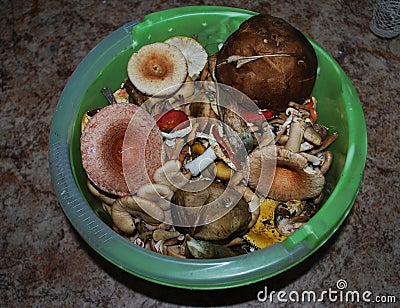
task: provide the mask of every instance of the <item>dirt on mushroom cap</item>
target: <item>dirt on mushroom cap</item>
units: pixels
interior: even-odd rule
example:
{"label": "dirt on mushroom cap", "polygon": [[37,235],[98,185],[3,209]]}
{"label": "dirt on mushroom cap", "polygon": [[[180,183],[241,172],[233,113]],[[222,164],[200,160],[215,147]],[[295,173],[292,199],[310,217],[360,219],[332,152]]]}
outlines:
{"label": "dirt on mushroom cap", "polygon": [[140,91],[148,95],[155,95],[162,92],[162,95],[168,95],[176,92],[186,79],[188,71],[186,60],[181,51],[175,46],[165,43],[153,43],[142,47],[131,56],[127,66],[127,70],[129,78],[135,87]]}

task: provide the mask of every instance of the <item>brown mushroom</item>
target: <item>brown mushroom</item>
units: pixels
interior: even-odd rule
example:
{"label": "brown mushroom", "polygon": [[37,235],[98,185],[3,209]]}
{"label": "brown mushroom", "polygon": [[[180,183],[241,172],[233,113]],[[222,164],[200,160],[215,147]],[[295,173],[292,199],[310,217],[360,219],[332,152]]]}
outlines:
{"label": "brown mushroom", "polygon": [[247,95],[261,108],[275,109],[281,111],[285,110],[290,101],[302,102],[309,97],[315,83],[317,67],[317,59],[316,54],[312,46],[303,34],[284,20],[273,16],[260,14],[245,21],[227,40],[219,53],[215,73],[218,82],[234,87]]}
{"label": "brown mushroom", "polygon": [[[153,128],[148,136],[148,140],[134,139],[129,142],[129,148],[123,148],[125,135],[129,124],[132,118],[140,108],[132,104],[125,103],[110,105],[101,109],[98,113],[93,116],[87,125],[81,137],[81,143],[82,165],[86,172],[89,179],[101,190],[114,195],[123,196],[133,193],[129,190],[135,190],[148,182],[146,173],[152,176],[155,170],[161,166],[161,160],[162,140],[161,133],[151,120],[152,118],[143,116],[144,111],[137,114],[141,121],[142,126],[136,125],[138,131]],[[129,170],[134,170],[135,172],[130,172],[128,179],[125,176],[122,163],[124,154],[125,161],[130,165]],[[148,159],[144,165],[143,161],[144,159]],[[129,188],[127,186],[129,178]]]}
{"label": "brown mushroom", "polygon": [[181,51],[175,46],[165,43],[153,43],[142,47],[136,52],[132,54],[127,67],[128,76],[134,86],[140,91],[148,95],[155,95],[161,93],[164,95],[168,95],[177,91],[182,85],[187,77],[188,71],[186,60]]}
{"label": "brown mushroom", "polygon": [[[176,191],[172,199],[173,206],[171,206],[172,217],[174,224],[178,229],[188,233],[196,239],[207,240],[225,240],[230,238],[236,234],[239,234],[246,229],[251,219],[251,214],[247,203],[240,193],[231,187],[218,182],[213,182],[204,189],[202,183],[198,182],[191,182],[180,190]],[[199,189],[194,189],[197,187],[202,187]]]}
{"label": "brown mushroom", "polygon": [[222,245],[210,242],[211,241],[198,240],[194,238],[187,234],[186,239],[186,246],[192,257],[199,259],[214,259],[232,257],[246,253],[245,249],[239,248],[232,248]]}
{"label": "brown mushroom", "polygon": [[153,175],[153,183],[164,185],[174,192],[182,187],[187,184],[191,176],[190,172],[182,172],[181,168],[182,166],[180,160],[170,160],[165,162],[162,166],[156,169]]}
{"label": "brown mushroom", "polygon": [[260,165],[271,160],[271,156],[263,155],[262,151],[258,148],[249,155],[251,169],[248,182],[250,187],[256,190],[262,195],[278,201],[299,200],[304,200],[317,197],[321,192],[325,184],[325,177],[317,168],[315,170],[308,166],[306,158],[299,153],[295,153],[283,147],[276,147],[276,167],[271,186],[263,185],[264,181],[271,177],[271,171],[267,168],[261,171]]}

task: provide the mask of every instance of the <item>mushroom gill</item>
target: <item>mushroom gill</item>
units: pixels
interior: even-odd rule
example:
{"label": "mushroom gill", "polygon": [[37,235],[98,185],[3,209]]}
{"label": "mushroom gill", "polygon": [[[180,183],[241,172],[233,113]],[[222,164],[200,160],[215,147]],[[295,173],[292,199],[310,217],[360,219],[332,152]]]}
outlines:
{"label": "mushroom gill", "polygon": [[[131,119],[140,107],[127,103],[106,106],[93,116],[86,126],[81,138],[82,165],[88,177],[96,186],[99,189],[110,194],[121,196],[129,195],[131,187],[128,188],[127,181],[124,173],[122,159],[124,140]],[[141,179],[147,178],[143,172],[152,173],[161,165],[161,159],[154,159],[154,166],[147,165],[144,169],[137,156],[144,151],[133,151],[133,147],[146,147],[146,152],[152,152],[155,156],[162,147],[162,138],[160,132],[154,131],[149,136],[150,142],[146,142],[142,140],[137,140],[136,143],[131,145],[132,149],[129,153],[132,168],[136,169],[135,176],[139,188],[143,184]],[[147,123],[143,117],[143,122]],[[151,127],[152,123],[147,124]],[[161,153],[157,156],[161,157]]]}
{"label": "mushroom gill", "polygon": [[317,197],[321,192],[325,184],[325,180],[324,176],[319,170],[308,167],[307,159],[298,153],[295,153],[283,147],[276,147],[276,167],[271,186],[263,185],[261,183],[271,176],[271,171],[268,169],[261,169],[260,165],[265,162],[271,160],[271,157],[260,155],[260,150],[256,149],[249,155],[251,167],[249,181],[249,186],[256,190],[264,196],[278,201],[299,200],[304,200]]}
{"label": "mushroom gill", "polygon": [[168,95],[176,92],[186,79],[188,71],[186,60],[183,54],[177,47],[164,43],[153,43],[140,48],[137,52],[133,53],[128,63],[127,70],[129,78],[134,86],[140,91],[148,95],[155,95],[162,91],[162,95]]}

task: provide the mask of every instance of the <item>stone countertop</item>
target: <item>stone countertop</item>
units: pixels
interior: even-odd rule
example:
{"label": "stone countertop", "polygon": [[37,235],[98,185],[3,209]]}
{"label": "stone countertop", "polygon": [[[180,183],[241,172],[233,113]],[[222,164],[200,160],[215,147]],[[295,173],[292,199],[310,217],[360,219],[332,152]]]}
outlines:
{"label": "stone countertop", "polygon": [[[373,295],[395,295],[400,302],[399,191],[400,158],[399,151],[400,98],[399,85],[400,59],[400,37],[389,40],[376,37],[368,29],[375,1],[315,1],[221,1],[52,1],[6,1],[0,3],[0,86],[0,125],[2,136],[0,140],[0,222],[1,230],[0,307],[43,306],[79,306],[92,307],[115,306],[145,307],[204,306],[230,305],[254,307],[261,304],[256,295],[266,287],[271,291],[300,292],[304,290],[319,292],[335,289],[338,279],[347,280],[347,290],[371,291]],[[368,152],[364,179],[354,206],[341,227],[325,245],[304,262],[277,277],[244,287],[218,291],[189,291],[157,285],[132,276],[107,262],[89,247],[73,228],[62,211],[51,186],[47,150],[51,120],[62,90],[71,74],[85,55],[109,33],[131,20],[141,20],[145,14],[173,7],[188,5],[209,5],[213,4],[239,7],[282,17],[312,37],[336,59],[351,79],[358,92],[365,114],[368,133]],[[336,302],[344,307],[348,304]]]}

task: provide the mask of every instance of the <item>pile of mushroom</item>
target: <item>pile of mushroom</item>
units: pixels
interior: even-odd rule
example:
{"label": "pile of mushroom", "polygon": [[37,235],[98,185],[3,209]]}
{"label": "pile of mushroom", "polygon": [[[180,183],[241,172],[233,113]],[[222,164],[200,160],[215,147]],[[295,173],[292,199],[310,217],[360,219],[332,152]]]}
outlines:
{"label": "pile of mushroom", "polygon": [[[282,52],[276,47],[272,54],[261,48],[262,55],[249,55],[229,54],[237,51],[234,37],[251,30],[260,18],[264,24],[272,23],[269,18],[262,15],[252,18],[230,37],[220,51],[209,56],[203,46],[193,38],[179,36],[144,46],[132,54],[127,66],[128,76],[117,90],[101,89],[109,101],[109,106],[89,111],[83,115],[81,129],[82,163],[88,177],[87,185],[90,192],[101,200],[104,208],[110,215],[115,230],[137,245],[156,252],[182,258],[216,258],[233,256],[266,247],[285,238],[303,225],[318,209],[324,198],[325,176],[331,165],[334,155],[326,148],[338,137],[317,121],[317,99],[310,94],[316,77],[316,58],[302,36],[295,32],[299,42],[292,43],[296,50]],[[291,64],[302,66],[296,70],[304,75],[302,67],[306,66],[308,90],[296,96],[291,88],[287,102],[283,102],[284,95],[279,97],[279,109],[266,109],[260,106],[278,106],[264,98],[248,96],[256,108],[244,108],[221,86],[219,78],[225,78],[224,66],[234,62],[234,67],[229,69],[235,77],[266,62],[270,65],[275,65],[269,56],[276,58],[301,57]],[[295,102],[290,98],[306,96],[305,100]],[[263,31],[252,33],[261,40]],[[131,125],[133,116],[141,125]],[[236,79],[231,86],[241,88]],[[290,48],[281,40],[281,48]],[[292,80],[285,87],[291,86],[297,80]],[[285,24],[286,30],[295,31]]]}

